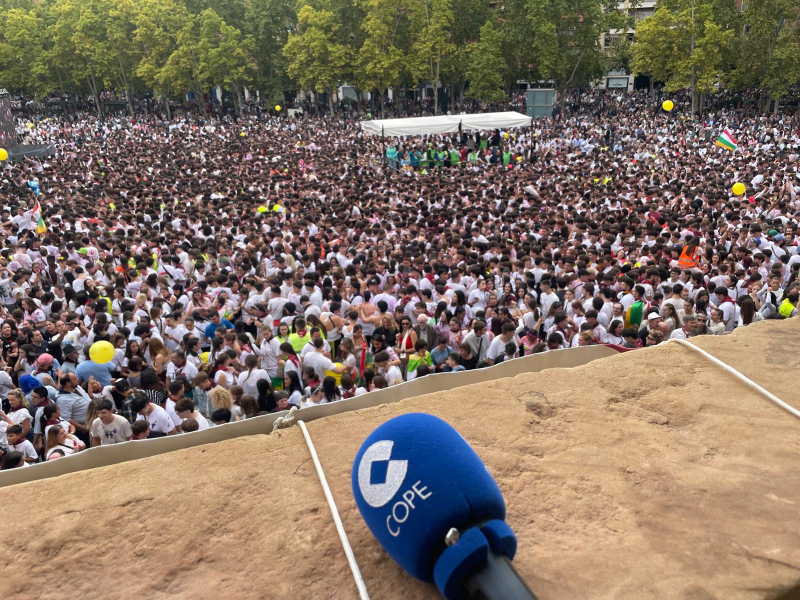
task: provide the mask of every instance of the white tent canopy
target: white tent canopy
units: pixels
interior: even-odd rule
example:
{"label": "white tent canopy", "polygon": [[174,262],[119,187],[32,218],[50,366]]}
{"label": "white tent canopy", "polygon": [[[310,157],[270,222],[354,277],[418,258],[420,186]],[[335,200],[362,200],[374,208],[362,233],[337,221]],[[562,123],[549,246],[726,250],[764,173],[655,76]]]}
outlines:
{"label": "white tent canopy", "polygon": [[424,117],[362,121],[361,126],[365,132],[375,135],[396,136],[453,133],[463,130],[507,129],[531,125],[532,118],[514,111],[503,112],[461,115],[447,115]]}

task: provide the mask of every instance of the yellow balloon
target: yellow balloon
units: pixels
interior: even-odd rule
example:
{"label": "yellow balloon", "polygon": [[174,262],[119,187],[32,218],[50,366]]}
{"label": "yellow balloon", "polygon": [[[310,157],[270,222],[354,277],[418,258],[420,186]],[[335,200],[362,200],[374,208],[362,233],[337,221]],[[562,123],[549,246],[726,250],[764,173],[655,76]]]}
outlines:
{"label": "yellow balloon", "polygon": [[276,105],[275,108],[276,111],[280,111],[281,110],[281,106],[280,105]]}
{"label": "yellow balloon", "polygon": [[266,206],[260,206],[257,208],[257,212],[260,213],[264,213],[268,210]]}
{"label": "yellow balloon", "polygon": [[246,133],[245,132],[241,132],[241,137],[245,137],[246,135]]}
{"label": "yellow balloon", "polygon": [[110,362],[114,358],[115,352],[114,346],[109,341],[99,341],[92,344],[90,348],[90,359],[94,362],[100,364],[105,364]]}
{"label": "yellow balloon", "polygon": [[663,102],[662,107],[665,111],[669,112],[669,111],[673,110],[674,106],[674,104],[671,100],[667,100]]}
{"label": "yellow balloon", "polygon": [[743,195],[746,191],[746,188],[744,184],[740,182],[736,182],[732,187],[732,191],[734,195],[739,196]]}
{"label": "yellow balloon", "polygon": [[5,161],[8,157],[8,153],[6,149],[0,148],[0,161]]}
{"label": "yellow balloon", "polygon": [[34,128],[34,124],[32,122],[28,122],[26,125],[28,129],[32,129]]}
{"label": "yellow balloon", "polygon": [[200,354],[200,358],[203,364],[207,365],[209,363],[210,353],[208,352],[204,352]]}

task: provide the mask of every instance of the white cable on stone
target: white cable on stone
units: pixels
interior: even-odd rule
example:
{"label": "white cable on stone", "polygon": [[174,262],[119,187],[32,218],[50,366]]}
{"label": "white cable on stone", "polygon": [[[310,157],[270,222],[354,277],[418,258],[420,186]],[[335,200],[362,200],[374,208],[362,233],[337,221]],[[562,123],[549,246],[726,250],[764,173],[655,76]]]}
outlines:
{"label": "white cable on stone", "polygon": [[674,339],[669,342],[676,342],[700,354],[723,369],[748,386],[761,394],[778,406],[796,417],[800,419],[800,411],[783,401],[779,398],[726,363],[720,360],[704,350],[693,344],[683,339]]}
{"label": "white cable on stone", "polygon": [[335,523],[336,528],[357,586],[361,600],[369,600],[369,596],[367,590],[345,531],[337,508],[319,460],[316,451],[305,424],[302,420],[296,421],[302,432],[309,450]]}

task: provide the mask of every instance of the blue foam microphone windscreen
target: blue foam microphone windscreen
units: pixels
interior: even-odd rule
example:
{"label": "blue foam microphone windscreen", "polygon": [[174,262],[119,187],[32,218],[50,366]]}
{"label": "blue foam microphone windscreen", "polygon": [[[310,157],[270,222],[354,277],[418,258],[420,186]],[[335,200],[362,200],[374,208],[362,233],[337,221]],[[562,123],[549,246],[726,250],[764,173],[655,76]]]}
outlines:
{"label": "blue foam microphone windscreen", "polygon": [[365,440],[355,459],[352,474],[352,484],[357,506],[369,528],[390,556],[408,573],[422,581],[432,581],[434,564],[445,547],[444,538],[451,528],[464,529],[492,519],[505,520],[505,504],[500,490],[481,459],[459,433],[444,421],[432,415],[413,413],[396,417],[381,425]]}

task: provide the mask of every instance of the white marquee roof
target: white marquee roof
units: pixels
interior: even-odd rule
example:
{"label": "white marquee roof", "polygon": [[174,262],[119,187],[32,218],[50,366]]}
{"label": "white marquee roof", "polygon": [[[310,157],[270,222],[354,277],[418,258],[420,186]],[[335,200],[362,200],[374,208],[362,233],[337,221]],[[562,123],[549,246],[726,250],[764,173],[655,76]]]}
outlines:
{"label": "white marquee roof", "polygon": [[512,111],[503,112],[461,115],[442,115],[438,116],[362,121],[361,126],[364,131],[373,135],[399,136],[450,133],[459,132],[459,124],[463,130],[506,129],[529,126],[532,121],[531,117]]}

